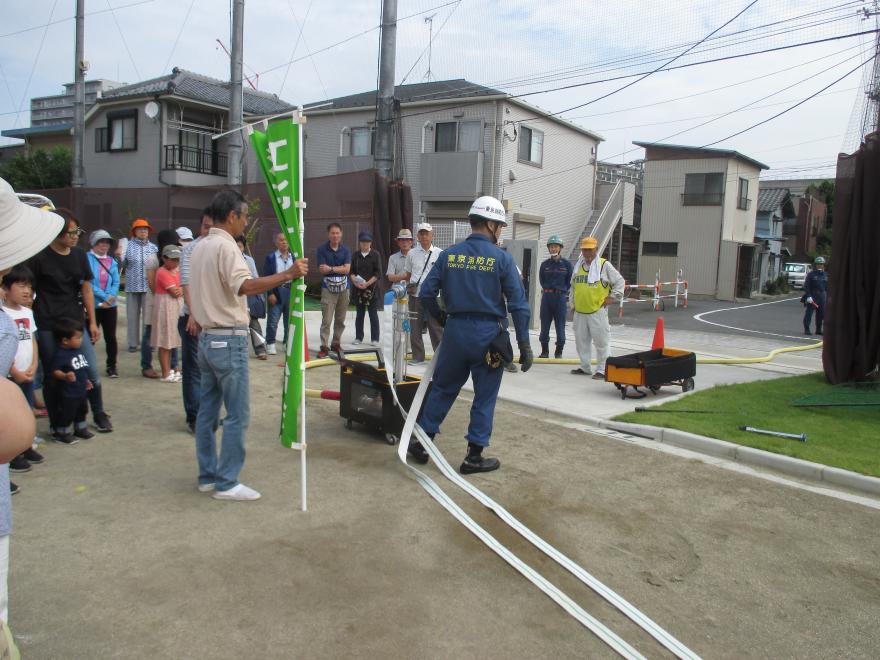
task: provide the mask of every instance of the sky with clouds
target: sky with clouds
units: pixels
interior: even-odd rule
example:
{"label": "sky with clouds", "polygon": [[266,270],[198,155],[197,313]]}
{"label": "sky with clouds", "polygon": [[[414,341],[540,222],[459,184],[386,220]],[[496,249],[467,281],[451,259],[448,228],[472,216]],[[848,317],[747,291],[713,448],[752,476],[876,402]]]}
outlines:
{"label": "sky with clouds", "polygon": [[[873,35],[838,37],[874,29],[876,21],[859,18],[858,9],[868,3],[839,0],[604,0],[398,0],[397,83],[425,80],[430,25],[434,35],[431,64],[432,80],[463,79],[505,90],[553,113],[580,106],[561,115],[605,137],[598,157],[623,163],[643,156],[633,141],[665,141],[699,146],[722,140],[715,146],[734,149],[772,165],[774,176],[830,175],[838,151],[853,148],[851,112],[862,92],[866,66],[859,66],[874,53]],[[376,85],[381,0],[246,0],[244,72],[263,89],[296,104],[368,90]],[[229,62],[217,39],[229,46],[230,5],[228,0],[86,0],[86,59],[91,63],[88,77],[133,82],[167,74],[175,66],[223,79],[229,78]],[[28,126],[30,97],[60,93],[64,83],[73,81],[74,0],[5,0],[0,38],[0,129]],[[830,85],[826,91],[779,118],[731,139],[723,139],[791,106]],[[616,93],[619,88],[678,56],[668,67]],[[729,24],[689,52],[685,50],[732,19]],[[767,49],[780,49],[758,55],[736,56]],[[825,42],[788,48],[798,43],[821,40]],[[689,66],[712,58],[723,61]]]}

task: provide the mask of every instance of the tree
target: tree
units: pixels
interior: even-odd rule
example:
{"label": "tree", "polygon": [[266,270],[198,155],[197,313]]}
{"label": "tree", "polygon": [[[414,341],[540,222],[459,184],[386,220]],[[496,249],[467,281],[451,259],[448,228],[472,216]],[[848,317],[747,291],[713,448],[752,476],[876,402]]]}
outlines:
{"label": "tree", "polygon": [[823,198],[827,208],[827,212],[826,227],[833,227],[833,214],[835,194],[835,180],[825,180],[817,187],[811,185],[811,190],[817,192],[820,197]]}
{"label": "tree", "polygon": [[17,191],[35,190],[70,187],[72,179],[72,153],[69,148],[59,145],[48,152],[41,149],[18,154],[7,163],[0,166],[0,177],[4,178]]}

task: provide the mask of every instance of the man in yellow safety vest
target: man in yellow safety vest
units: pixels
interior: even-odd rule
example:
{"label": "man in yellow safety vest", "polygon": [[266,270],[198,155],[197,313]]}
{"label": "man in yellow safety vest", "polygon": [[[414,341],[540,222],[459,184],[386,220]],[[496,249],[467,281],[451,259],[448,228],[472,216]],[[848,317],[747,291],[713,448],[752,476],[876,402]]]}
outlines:
{"label": "man in yellow safety vest", "polygon": [[597,255],[598,241],[593,237],[586,237],[581,242],[581,256],[575,267],[570,291],[569,304],[574,310],[573,323],[577,350],[582,366],[572,370],[572,374],[587,375],[592,374],[591,361],[591,344],[595,344],[597,356],[597,367],[593,379],[604,380],[605,365],[608,355],[610,333],[607,306],[619,302],[624,293],[624,277],[608,262]]}

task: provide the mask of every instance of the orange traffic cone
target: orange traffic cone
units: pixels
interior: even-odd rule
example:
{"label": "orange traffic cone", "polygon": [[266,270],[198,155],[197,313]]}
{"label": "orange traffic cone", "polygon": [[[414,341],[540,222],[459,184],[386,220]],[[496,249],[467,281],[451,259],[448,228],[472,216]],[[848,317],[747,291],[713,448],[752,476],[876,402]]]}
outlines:
{"label": "orange traffic cone", "polygon": [[657,319],[651,348],[653,349],[664,348],[665,344],[664,333],[664,320],[662,316]]}

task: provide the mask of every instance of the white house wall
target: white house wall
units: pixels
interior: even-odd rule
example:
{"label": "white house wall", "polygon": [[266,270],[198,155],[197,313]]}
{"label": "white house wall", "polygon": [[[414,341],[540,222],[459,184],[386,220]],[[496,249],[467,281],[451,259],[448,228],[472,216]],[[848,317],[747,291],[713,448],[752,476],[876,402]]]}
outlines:
{"label": "white house wall", "polygon": [[[541,168],[518,161],[518,142],[501,139],[500,189],[497,196],[511,202],[510,210],[544,217],[545,221],[541,229],[542,241],[557,233],[568,247],[579,238],[583,225],[593,208],[593,200],[597,140],[546,118],[535,118],[535,113],[512,103],[504,102],[503,122],[517,122],[518,136],[523,125],[544,132],[543,161]],[[512,128],[509,124],[503,130],[512,136]],[[511,182],[508,172],[513,172],[515,179]],[[513,236],[510,227],[505,237]]]}

